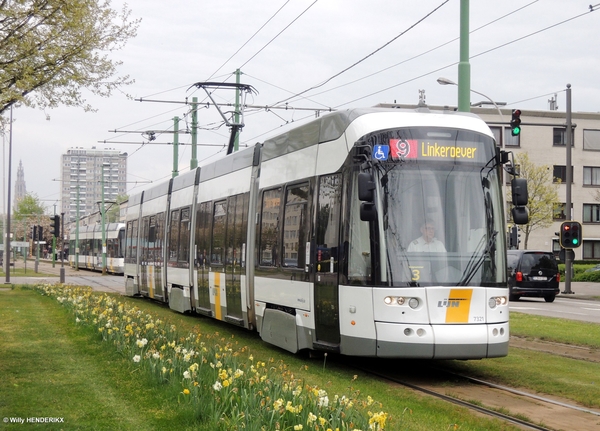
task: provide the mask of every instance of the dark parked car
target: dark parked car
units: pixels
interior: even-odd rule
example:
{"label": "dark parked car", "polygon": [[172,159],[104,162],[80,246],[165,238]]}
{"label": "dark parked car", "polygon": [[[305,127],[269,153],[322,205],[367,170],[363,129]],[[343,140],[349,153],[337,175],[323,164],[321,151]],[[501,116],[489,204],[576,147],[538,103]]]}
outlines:
{"label": "dark parked car", "polygon": [[553,302],[559,291],[560,274],[558,268],[557,262],[552,252],[525,250],[508,250],[507,255],[508,285],[510,290],[510,300],[517,300],[521,297],[543,297],[546,302]]}

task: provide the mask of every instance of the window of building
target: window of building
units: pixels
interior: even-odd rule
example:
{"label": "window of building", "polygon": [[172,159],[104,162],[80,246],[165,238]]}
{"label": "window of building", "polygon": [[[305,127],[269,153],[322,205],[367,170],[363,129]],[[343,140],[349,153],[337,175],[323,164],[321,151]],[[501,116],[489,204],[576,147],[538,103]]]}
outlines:
{"label": "window of building", "polygon": [[589,150],[600,151],[600,130],[583,130],[583,150]]}
{"label": "window of building", "polygon": [[566,166],[564,165],[554,165],[553,168],[553,182],[555,183],[559,182],[564,183],[566,183]]}
{"label": "window of building", "polygon": [[582,245],[583,251],[583,259],[600,259],[600,241],[594,240],[584,240]]}
{"label": "window of building", "polygon": [[600,167],[587,167],[583,166],[583,186],[600,186]]}
{"label": "window of building", "polygon": [[[566,139],[567,141],[566,132],[566,128],[554,128],[553,131],[553,145],[556,146],[566,146]],[[574,146],[574,130],[572,130],[572,136],[571,143],[572,141],[572,146]]]}
{"label": "window of building", "polygon": [[566,216],[565,212],[566,208],[566,203],[555,203],[553,206],[553,219],[556,220],[566,220]]}
{"label": "window of building", "polygon": [[510,128],[504,128],[504,141],[505,147],[520,147],[520,135],[516,136],[512,136]]}
{"label": "window of building", "polygon": [[600,204],[583,204],[583,223],[600,223]]}

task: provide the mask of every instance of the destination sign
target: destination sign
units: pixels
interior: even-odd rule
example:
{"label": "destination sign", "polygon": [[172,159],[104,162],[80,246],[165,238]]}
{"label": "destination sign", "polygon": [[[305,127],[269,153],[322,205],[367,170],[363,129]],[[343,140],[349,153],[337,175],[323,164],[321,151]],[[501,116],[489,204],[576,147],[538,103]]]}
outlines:
{"label": "destination sign", "polygon": [[478,146],[473,143],[466,143],[462,145],[454,143],[451,145],[444,143],[421,141],[414,139],[389,139],[389,145],[374,145],[373,158],[381,161],[388,160],[414,159],[425,160],[442,160],[446,159],[472,161],[478,159]]}

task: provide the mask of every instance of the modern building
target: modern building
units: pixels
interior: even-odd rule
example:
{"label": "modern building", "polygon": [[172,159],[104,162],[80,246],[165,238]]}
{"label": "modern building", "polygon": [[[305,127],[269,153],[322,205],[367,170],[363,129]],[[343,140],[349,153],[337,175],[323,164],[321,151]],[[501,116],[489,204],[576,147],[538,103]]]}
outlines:
{"label": "modern building", "polygon": [[[516,137],[511,135],[510,123],[513,109],[491,107],[472,107],[471,112],[481,117],[490,127],[500,145],[515,154],[526,152],[533,163],[547,166],[552,172],[552,177],[557,184],[559,199],[553,209],[553,222],[550,227],[532,230],[528,240],[527,248],[551,251],[558,255],[560,248],[557,234],[562,223],[567,219],[566,198],[566,136],[566,112],[554,111],[521,110],[522,129],[520,135]],[[576,260],[600,260],[600,112],[596,113],[573,112],[571,118],[573,131],[572,135],[571,162],[573,169],[571,189],[571,220],[582,222],[583,242],[581,247],[574,249]],[[414,109],[416,105],[381,104],[380,107],[392,107]],[[431,110],[456,110],[452,107],[427,106]],[[524,235],[522,232],[520,248],[523,248]]]}
{"label": "modern building", "polygon": [[87,149],[78,147],[69,149],[62,157],[61,176],[62,180],[61,195],[61,213],[64,213],[65,224],[72,222],[80,218],[100,210],[103,202],[107,211],[109,203],[114,203],[118,195],[126,195],[127,161],[127,154],[114,149],[107,149],[99,150],[94,147]]}

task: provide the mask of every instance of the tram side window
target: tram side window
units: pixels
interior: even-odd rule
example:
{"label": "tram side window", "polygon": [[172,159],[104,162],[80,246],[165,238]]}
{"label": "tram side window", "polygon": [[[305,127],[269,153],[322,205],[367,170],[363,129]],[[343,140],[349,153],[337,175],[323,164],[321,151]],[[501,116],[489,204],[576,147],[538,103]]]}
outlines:
{"label": "tram side window", "polygon": [[155,242],[156,242],[156,216],[151,216],[149,220],[148,230],[147,234],[146,245],[148,250],[147,255],[147,259],[149,262],[153,262],[155,258],[156,248]]}
{"label": "tram side window", "polygon": [[145,216],[142,220],[141,234],[140,238],[141,256],[141,261],[145,263],[150,259],[149,255],[148,244],[149,224],[151,223],[151,218]]}
{"label": "tram side window", "polygon": [[189,254],[190,232],[190,208],[185,208],[181,210],[180,220],[179,239],[179,247],[177,261],[182,264],[189,263]]}
{"label": "tram side window", "polygon": [[125,256],[125,231],[122,227],[118,232],[117,242],[116,257],[119,258],[124,258]]}
{"label": "tram side window", "polygon": [[197,211],[196,222],[196,256],[197,264],[201,266],[208,264],[208,256],[210,232],[211,206],[211,202],[205,202],[200,204]]}
{"label": "tram side window", "polygon": [[279,216],[281,201],[281,188],[271,190],[267,190],[263,194],[261,209],[261,229],[260,236],[259,257],[258,261],[260,266],[276,266],[279,260],[277,249],[277,243],[279,235]]}
{"label": "tram side window", "polygon": [[180,210],[179,209],[171,211],[171,215],[169,235],[169,251],[168,256],[169,262],[177,262],[178,241],[179,235],[179,229],[180,225],[179,222]]}
{"label": "tram side window", "polygon": [[137,259],[138,235],[138,220],[134,220],[129,223],[131,223],[131,227],[130,234],[128,236],[130,243],[130,252],[129,256],[133,259]]}
{"label": "tram side window", "polygon": [[247,231],[247,220],[248,216],[247,212],[249,193],[229,197],[228,205],[227,228],[227,238],[226,263],[231,264],[235,267],[245,267],[245,242]]}
{"label": "tram side window", "polygon": [[161,212],[156,215],[155,237],[154,250],[155,248],[154,259],[155,264],[160,264],[164,258],[162,253],[165,233],[165,212]]}
{"label": "tram side window", "polygon": [[369,222],[361,221],[358,216],[360,209],[361,202],[358,197],[356,182],[356,175],[353,176],[354,180],[353,187],[348,192],[352,194],[348,200],[350,207],[351,220],[348,229],[348,269],[348,279],[351,284],[365,284],[371,279],[371,245],[369,229]]}
{"label": "tram side window", "polygon": [[283,258],[282,265],[289,268],[304,268],[306,252],[306,244],[309,239],[308,212],[308,206],[309,184],[303,184],[287,188],[284,213],[283,238]]}
{"label": "tram side window", "polygon": [[212,250],[210,260],[212,264],[224,264],[226,222],[227,210],[227,201],[221,201],[214,204],[213,221]]}

